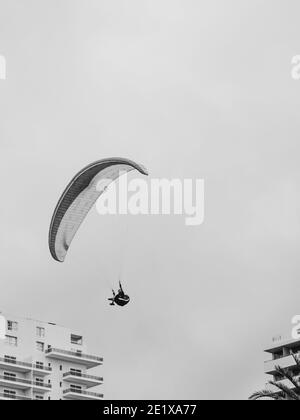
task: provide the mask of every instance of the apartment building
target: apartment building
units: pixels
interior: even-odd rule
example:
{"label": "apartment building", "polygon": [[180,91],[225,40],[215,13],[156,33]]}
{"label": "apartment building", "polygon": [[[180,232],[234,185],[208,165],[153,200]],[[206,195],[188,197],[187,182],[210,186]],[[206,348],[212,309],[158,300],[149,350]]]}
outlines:
{"label": "apartment building", "polygon": [[[287,380],[283,381],[276,374],[276,367],[278,366],[285,369],[288,369],[290,373],[292,373],[295,378],[299,378],[299,369],[295,361],[294,355],[300,357],[300,339],[296,340],[289,339],[282,336],[277,336],[279,337],[274,337],[272,343],[265,351],[269,356],[269,360],[265,362],[265,374],[269,376],[274,382],[282,383],[288,387],[289,389],[293,389],[293,384]],[[268,384],[268,389],[275,392],[279,390],[274,387]]]}
{"label": "apartment building", "polygon": [[0,400],[99,400],[103,398],[101,387],[104,379],[95,372],[103,363],[103,358],[88,353],[84,337],[79,333],[55,324],[29,319],[24,319],[0,312],[2,323],[5,327],[5,331],[0,341]]}

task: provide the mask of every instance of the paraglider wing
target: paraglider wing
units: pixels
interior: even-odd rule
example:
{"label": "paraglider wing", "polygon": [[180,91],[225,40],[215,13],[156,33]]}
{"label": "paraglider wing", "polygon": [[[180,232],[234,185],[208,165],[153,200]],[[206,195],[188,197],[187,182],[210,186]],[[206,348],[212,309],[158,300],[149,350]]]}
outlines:
{"label": "paraglider wing", "polygon": [[[105,191],[108,185],[118,179],[121,173],[127,173],[133,170],[137,170],[144,175],[148,175],[147,170],[142,166],[130,160],[121,158],[110,158],[93,163],[86,167],[77,174],[70,183],[62,195],[57,205],[52,218],[49,234],[49,247],[52,257],[57,261],[64,262],[67,253],[72,241],[80,226],[91,209],[98,199]],[[108,180],[106,184],[101,186],[101,181]]]}

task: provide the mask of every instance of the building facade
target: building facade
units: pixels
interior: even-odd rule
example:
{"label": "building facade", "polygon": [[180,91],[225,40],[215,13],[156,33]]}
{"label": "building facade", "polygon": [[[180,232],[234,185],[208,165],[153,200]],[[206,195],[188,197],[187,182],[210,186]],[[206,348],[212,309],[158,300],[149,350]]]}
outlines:
{"label": "building facade", "polygon": [[[274,382],[281,383],[286,386],[290,389],[294,388],[293,384],[287,380],[281,380],[281,378],[276,375],[276,367],[280,367],[284,369],[288,369],[289,373],[293,375],[295,379],[300,379],[299,372],[299,368],[295,360],[295,355],[298,359],[300,356],[300,339],[296,340],[288,339],[281,336],[273,338],[272,344],[264,351],[269,355],[269,360],[265,362],[265,374],[269,376]],[[278,392],[278,389],[268,384],[268,389],[271,391]]]}
{"label": "building facade", "polygon": [[103,364],[103,359],[99,356],[88,354],[84,339],[81,334],[55,324],[17,317],[1,312],[2,325],[5,321],[5,332],[0,340],[0,400],[99,400],[103,398],[101,386],[104,380],[93,371],[98,368]]}

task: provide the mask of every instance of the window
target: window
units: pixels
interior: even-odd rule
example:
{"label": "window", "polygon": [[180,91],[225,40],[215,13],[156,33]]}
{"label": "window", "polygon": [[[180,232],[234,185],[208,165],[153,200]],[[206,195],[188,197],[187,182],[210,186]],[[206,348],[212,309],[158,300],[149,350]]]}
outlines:
{"label": "window", "polygon": [[9,397],[13,397],[17,395],[15,391],[8,390],[4,389],[4,395]]}
{"label": "window", "polygon": [[62,388],[62,382],[60,382],[60,388]]}
{"label": "window", "polygon": [[16,364],[17,362],[17,361],[16,357],[12,357],[12,356],[5,355],[4,357],[4,361],[7,363]]}
{"label": "window", "polygon": [[62,371],[63,367],[64,366],[60,365],[60,371]]}
{"label": "window", "polygon": [[18,341],[17,337],[15,337],[7,335],[6,338],[6,343],[11,346],[13,347],[17,347],[18,343]]}
{"label": "window", "polygon": [[76,335],[72,334],[71,337],[71,344],[80,345],[84,344],[83,343],[83,337],[81,336]]}
{"label": "window", "polygon": [[36,377],[35,380],[35,384],[39,386],[43,386],[44,384],[44,379],[39,377]]}
{"label": "window", "polygon": [[70,370],[71,374],[73,374],[75,376],[82,376],[82,371],[78,369],[75,369],[71,368]]}
{"label": "window", "polygon": [[35,395],[35,400],[44,400],[44,397],[41,395]]}
{"label": "window", "polygon": [[36,362],[36,368],[39,369],[44,369],[44,364],[41,362]]}
{"label": "window", "polygon": [[16,374],[15,374],[8,372],[4,372],[4,379],[8,380],[15,381],[17,377]]}
{"label": "window", "polygon": [[45,328],[39,327],[37,327],[36,330],[36,336],[40,338],[44,338],[45,336]]}
{"label": "window", "polygon": [[8,321],[7,323],[8,331],[17,331],[18,329],[18,323],[13,321]]}
{"label": "window", "polygon": [[44,352],[44,343],[40,342],[36,342],[36,349],[39,351]]}
{"label": "window", "polygon": [[81,393],[82,391],[82,387],[80,386],[75,385],[71,384],[70,386],[70,390],[73,392],[77,393]]}

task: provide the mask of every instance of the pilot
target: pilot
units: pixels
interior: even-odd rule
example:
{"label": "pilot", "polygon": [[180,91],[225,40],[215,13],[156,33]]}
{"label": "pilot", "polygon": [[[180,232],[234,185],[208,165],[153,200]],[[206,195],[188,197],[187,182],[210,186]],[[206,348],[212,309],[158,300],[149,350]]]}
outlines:
{"label": "pilot", "polygon": [[118,294],[116,294],[114,290],[112,290],[113,294],[113,298],[111,298],[107,299],[111,302],[110,305],[113,306],[116,304],[117,305],[122,307],[126,305],[130,302],[130,297],[124,293],[121,283],[120,281],[119,283],[119,287]]}

